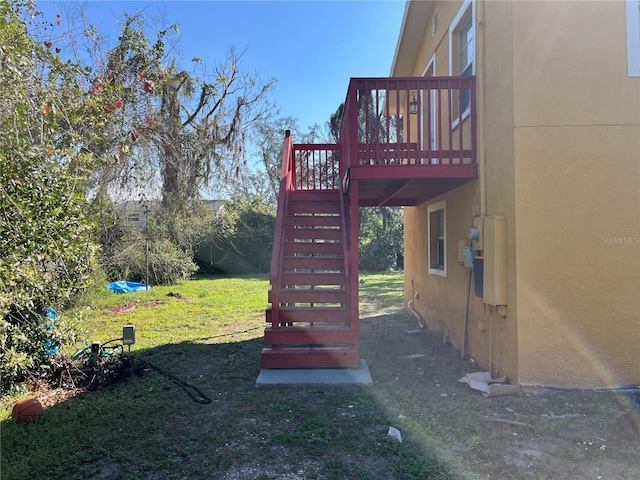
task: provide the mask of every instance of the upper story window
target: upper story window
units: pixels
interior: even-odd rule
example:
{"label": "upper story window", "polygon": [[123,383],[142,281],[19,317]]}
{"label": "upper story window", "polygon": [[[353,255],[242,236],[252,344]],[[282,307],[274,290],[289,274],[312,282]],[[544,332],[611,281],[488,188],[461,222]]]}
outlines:
{"label": "upper story window", "polygon": [[627,42],[628,75],[634,77],[640,77],[640,0],[626,0],[626,20]]}
{"label": "upper story window", "polygon": [[[461,7],[453,21],[449,30],[449,74],[452,76],[475,76],[475,1],[471,0],[466,0]],[[452,106],[453,112],[454,123],[458,122],[460,118],[466,117],[470,111],[470,91],[464,88],[460,93],[460,98],[455,100]]]}
{"label": "upper story window", "polygon": [[474,40],[474,28],[470,17],[464,26],[461,28],[459,36],[459,75],[473,75],[474,51],[475,53]]}

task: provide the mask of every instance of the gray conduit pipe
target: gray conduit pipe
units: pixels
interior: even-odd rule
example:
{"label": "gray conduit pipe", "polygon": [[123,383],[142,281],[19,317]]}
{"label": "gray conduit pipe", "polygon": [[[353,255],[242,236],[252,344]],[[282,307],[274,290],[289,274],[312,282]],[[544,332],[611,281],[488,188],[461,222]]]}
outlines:
{"label": "gray conduit pipe", "polygon": [[461,358],[464,358],[466,352],[467,338],[469,318],[470,302],[470,294],[471,288],[472,274],[473,270],[469,269],[467,288],[466,302],[465,319],[462,350],[461,353]]}

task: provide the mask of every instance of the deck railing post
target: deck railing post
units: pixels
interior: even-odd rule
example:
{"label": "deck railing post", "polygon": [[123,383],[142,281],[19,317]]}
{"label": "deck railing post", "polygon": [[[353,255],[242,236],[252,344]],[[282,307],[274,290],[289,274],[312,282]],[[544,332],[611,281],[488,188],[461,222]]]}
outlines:
{"label": "deck railing post", "polygon": [[358,86],[355,80],[351,79],[349,90],[351,95],[347,100],[349,115],[347,119],[350,140],[349,145],[349,151],[347,155],[347,159],[348,163],[345,167],[345,175],[346,175],[350,167],[358,164],[358,145],[359,141],[358,116],[357,94],[358,90]]}

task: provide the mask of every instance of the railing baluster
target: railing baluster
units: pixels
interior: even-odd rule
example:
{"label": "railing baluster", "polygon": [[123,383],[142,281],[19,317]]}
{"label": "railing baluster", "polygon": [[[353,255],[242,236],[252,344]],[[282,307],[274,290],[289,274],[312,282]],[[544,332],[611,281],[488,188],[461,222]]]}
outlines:
{"label": "railing baluster", "polygon": [[442,89],[442,82],[438,81],[438,109],[437,115],[438,127],[438,142],[437,146],[438,150],[438,163],[441,164],[443,163],[442,154],[443,156],[443,133],[442,110],[442,96],[443,98]]}
{"label": "railing baluster", "polygon": [[388,84],[385,90],[385,119],[386,143],[385,147],[389,150],[390,140],[390,116],[389,111],[390,107],[389,94],[389,87]]}
{"label": "railing baluster", "polygon": [[416,164],[423,164],[423,152],[422,154],[425,132],[424,108],[423,91],[423,83],[417,80],[417,100],[418,104],[417,109],[417,122],[418,126],[417,130],[416,149]]}
{"label": "railing baluster", "polygon": [[[395,101],[396,115],[396,136],[395,143],[399,146],[400,142],[402,138],[401,124],[400,117],[401,119],[400,110],[400,90],[399,85],[397,81],[395,81],[396,103]],[[402,159],[398,157],[398,164],[402,164]]]}

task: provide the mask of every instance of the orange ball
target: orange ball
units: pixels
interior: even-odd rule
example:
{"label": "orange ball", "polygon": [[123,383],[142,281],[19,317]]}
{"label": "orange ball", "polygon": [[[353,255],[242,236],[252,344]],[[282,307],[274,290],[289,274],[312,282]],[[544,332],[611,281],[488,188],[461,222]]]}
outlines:
{"label": "orange ball", "polygon": [[36,419],[43,410],[43,406],[37,398],[32,397],[28,397],[20,400],[15,404],[12,411],[12,415],[15,420],[20,423],[27,423]]}

